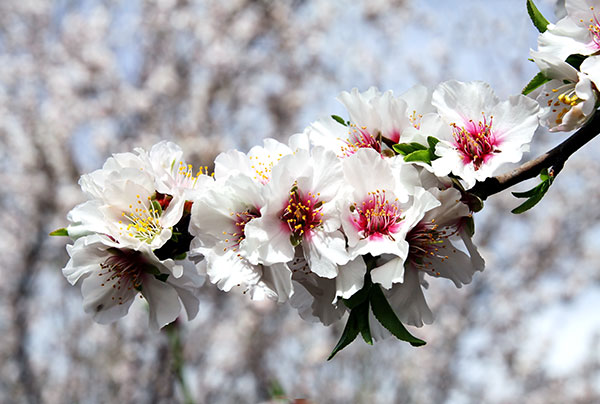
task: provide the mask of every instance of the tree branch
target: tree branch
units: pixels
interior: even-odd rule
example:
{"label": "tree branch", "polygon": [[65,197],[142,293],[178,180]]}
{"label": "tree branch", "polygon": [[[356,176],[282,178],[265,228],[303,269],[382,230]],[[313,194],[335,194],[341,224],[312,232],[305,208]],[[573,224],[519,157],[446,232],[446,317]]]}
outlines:
{"label": "tree branch", "polygon": [[490,196],[528,179],[537,177],[544,168],[548,169],[553,168],[554,175],[557,175],[562,169],[568,158],[583,146],[597,136],[600,132],[600,113],[595,113],[594,117],[583,127],[563,142],[551,150],[534,159],[523,164],[519,167],[507,173],[495,177],[491,177],[482,182],[478,183],[469,191],[484,200]]}

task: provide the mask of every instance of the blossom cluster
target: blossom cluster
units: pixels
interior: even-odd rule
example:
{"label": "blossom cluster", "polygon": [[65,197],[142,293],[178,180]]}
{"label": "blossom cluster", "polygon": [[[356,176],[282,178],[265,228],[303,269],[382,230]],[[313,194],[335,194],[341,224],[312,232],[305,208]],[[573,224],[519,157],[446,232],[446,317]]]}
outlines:
{"label": "blossom cluster", "polygon": [[[600,29],[594,9],[581,7],[587,1],[567,1],[568,16],[539,36],[539,50],[531,53],[541,70],[537,99],[520,94],[501,101],[485,82],[446,81],[433,90],[418,85],[399,96],[373,89],[340,93],[338,100],[347,108],[347,119],[335,115],[316,121],[284,143],[270,138],[245,153],[232,149],[216,157],[212,174],[205,167],[197,172],[183,160],[183,151],[172,142],[161,141],[149,151],[136,148],[135,153],[114,154],[99,170],[81,177],[80,186],[89,199],[68,213],[69,226],[63,231],[75,241],[67,247],[70,259],[63,272],[69,282],[81,286],[84,309],[102,324],[124,317],[136,295],[147,300],[151,327],[158,329],[178,318],[182,305],[189,320],[198,313],[199,295],[205,279],[225,292],[238,291],[255,300],[289,301],[304,319],[331,325],[349,312],[346,329],[334,353],[361,334],[368,343],[391,334],[418,346],[424,342],[409,334],[402,324],[420,327],[434,321],[423,292],[431,278],[447,278],[458,287],[470,283],[475,272],[484,270],[484,262],[472,240],[474,232],[473,213],[481,208],[481,202],[470,190],[478,183],[494,175],[503,164],[520,162],[540,122],[551,131],[571,130],[582,126],[598,107]],[[572,56],[579,53],[579,64],[574,66]]]}
{"label": "blossom cluster", "polygon": [[531,51],[532,57],[540,69],[541,75],[546,82],[536,97],[542,108],[541,123],[552,131],[569,131],[579,128],[590,119],[598,105],[598,90],[600,86],[600,2],[596,0],[570,0],[565,3],[567,15],[555,24],[548,24],[545,31],[541,33],[538,39],[538,51]]}

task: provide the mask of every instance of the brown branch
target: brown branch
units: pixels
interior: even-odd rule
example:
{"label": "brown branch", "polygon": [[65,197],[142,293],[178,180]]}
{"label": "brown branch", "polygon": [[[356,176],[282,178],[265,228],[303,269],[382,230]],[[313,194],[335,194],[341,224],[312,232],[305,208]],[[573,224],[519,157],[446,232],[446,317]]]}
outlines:
{"label": "brown branch", "polygon": [[583,127],[563,142],[551,150],[534,159],[523,164],[519,167],[507,173],[495,177],[491,177],[482,182],[478,183],[469,191],[484,200],[491,195],[498,193],[512,186],[531,178],[537,177],[544,168],[553,169],[554,175],[558,174],[569,157],[587,143],[600,134],[600,113],[596,113],[594,117]]}

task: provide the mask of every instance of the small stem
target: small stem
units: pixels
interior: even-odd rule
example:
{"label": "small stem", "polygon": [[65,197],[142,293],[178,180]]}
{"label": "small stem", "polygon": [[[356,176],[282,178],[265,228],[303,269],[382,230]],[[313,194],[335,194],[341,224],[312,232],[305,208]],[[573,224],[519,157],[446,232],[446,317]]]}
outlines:
{"label": "small stem", "polygon": [[171,352],[172,360],[172,370],[181,388],[185,404],[194,404],[195,402],[189,390],[185,381],[184,372],[185,359],[183,353],[183,345],[181,339],[181,329],[178,320],[166,326],[165,330],[168,336],[169,348]]}

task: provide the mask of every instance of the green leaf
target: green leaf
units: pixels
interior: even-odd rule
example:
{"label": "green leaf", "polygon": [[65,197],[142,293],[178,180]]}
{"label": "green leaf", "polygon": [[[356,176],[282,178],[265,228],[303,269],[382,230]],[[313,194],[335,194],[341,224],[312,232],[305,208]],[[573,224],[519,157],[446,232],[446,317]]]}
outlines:
{"label": "green leaf", "polygon": [[434,150],[435,152],[435,146],[439,143],[439,139],[436,138],[432,136],[428,136],[427,141],[429,145],[429,148]]}
{"label": "green leaf", "polygon": [[345,123],[344,119],[339,116],[335,115],[331,115],[332,118],[339,123],[345,126],[347,126],[346,121]]}
{"label": "green leaf", "polygon": [[158,201],[154,200],[152,200],[151,203],[151,209],[158,214],[158,216],[162,215],[163,210],[162,207]]}
{"label": "green leaf", "polygon": [[427,149],[427,147],[419,143],[413,142],[409,143],[404,143],[396,144],[392,146],[395,151],[400,154],[405,156],[410,154],[414,152],[414,151],[423,150]]}
{"label": "green leaf", "polygon": [[344,330],[340,339],[334,348],[327,360],[331,360],[337,353],[348,345],[355,340],[358,335],[359,331],[358,318],[358,314],[356,310],[352,310],[349,316]]}
{"label": "green leaf", "polygon": [[161,273],[159,274],[154,274],[154,277],[158,280],[165,283],[169,276],[169,274]]}
{"label": "green leaf", "polygon": [[183,252],[173,257],[173,260],[183,260],[187,257],[187,253],[185,252]]}
{"label": "green leaf", "polygon": [[542,182],[535,187],[527,191],[519,192],[512,192],[512,195],[518,198],[529,198],[539,193],[543,184],[543,182]]}
{"label": "green leaf", "polygon": [[49,233],[49,236],[69,236],[68,232],[66,228],[61,228],[59,229],[58,229]]}
{"label": "green leaf", "polygon": [[475,232],[475,225],[474,220],[472,216],[468,216],[465,220],[465,225],[468,233],[470,237],[474,237],[473,236]]}
{"label": "green leaf", "polygon": [[435,152],[436,145],[439,143],[439,139],[436,138],[431,136],[428,136],[427,140],[429,147],[429,156],[430,162],[435,160],[440,157],[436,155]]}
{"label": "green leaf", "polygon": [[522,204],[517,207],[511,211],[514,214],[520,214],[530,209],[534,206],[541,200],[548,190],[550,185],[550,181],[544,181],[533,189],[537,190],[533,195]]}
{"label": "green leaf", "polygon": [[540,173],[540,177],[542,181],[546,181],[550,180],[550,176],[547,168],[543,168]]}
{"label": "green leaf", "polygon": [[430,150],[428,149],[426,150],[421,150],[415,151],[405,156],[404,159],[407,162],[415,162],[419,161],[424,162],[428,164],[431,164],[431,159]]}
{"label": "green leaf", "polygon": [[157,275],[161,275],[161,273],[159,269],[155,266],[151,264],[145,264],[143,267],[144,272],[157,276]]}
{"label": "green leaf", "polygon": [[302,241],[302,236],[294,233],[293,232],[290,236],[290,243],[291,243],[293,247],[297,247]]}
{"label": "green leaf", "polygon": [[482,199],[478,196],[474,194],[467,192],[463,192],[462,195],[461,202],[462,202],[468,205],[472,212],[478,212],[482,210],[484,206],[484,203]]}
{"label": "green leaf", "polygon": [[530,93],[539,87],[548,82],[552,80],[551,79],[547,77],[541,72],[540,72],[536,74],[524,88],[522,91],[522,95],[526,95]]}
{"label": "green leaf", "polygon": [[406,329],[397,317],[379,286],[375,285],[371,288],[370,301],[373,313],[377,320],[396,337],[401,340],[408,342],[414,346],[421,346],[426,344],[426,342],[413,336]]}
{"label": "green leaf", "polygon": [[565,61],[570,65],[576,69],[579,70],[582,63],[582,62],[588,57],[580,54],[573,54],[569,56],[568,56]]}
{"label": "green leaf", "polygon": [[545,32],[549,23],[537,8],[532,0],[527,0],[527,10],[530,17],[534,25],[538,30],[541,33]]}
{"label": "green leaf", "polygon": [[271,399],[284,399],[286,395],[285,391],[277,379],[271,381],[268,391]]}
{"label": "green leaf", "polygon": [[355,309],[357,312],[357,323],[362,337],[365,342],[370,345],[373,345],[373,342],[370,330],[369,323],[369,303],[370,302],[366,301]]}

